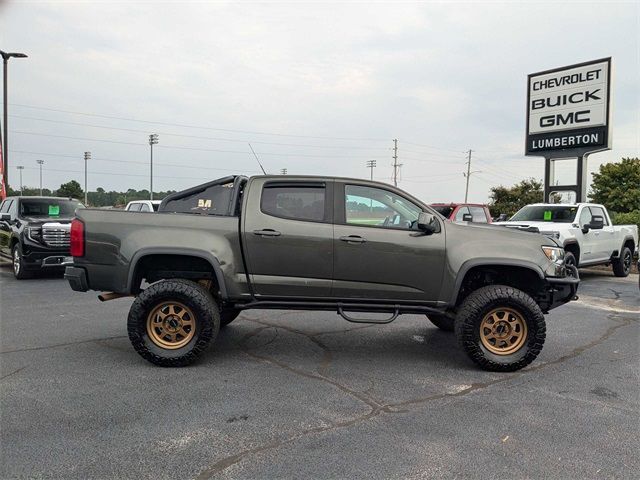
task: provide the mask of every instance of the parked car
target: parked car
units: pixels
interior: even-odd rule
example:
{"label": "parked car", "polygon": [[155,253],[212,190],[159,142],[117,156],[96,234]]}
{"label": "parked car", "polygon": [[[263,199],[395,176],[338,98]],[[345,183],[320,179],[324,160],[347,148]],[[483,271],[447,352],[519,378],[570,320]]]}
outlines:
{"label": "parked car", "polygon": [[[545,340],[545,313],[575,298],[579,282],[576,267],[564,267],[564,251],[550,237],[480,224],[462,225],[444,221],[432,208],[398,188],[370,181],[328,177],[232,176],[165,197],[156,216],[100,210],[79,210],[71,230],[71,245],[74,262],[64,274],[74,291],[108,291],[99,297],[103,300],[136,295],[128,316],[128,335],[136,351],[147,360],[160,366],[182,366],[192,363],[218,334],[218,330],[233,321],[243,309],[334,310],[348,321],[359,323],[389,323],[402,313],[425,314],[438,328],[455,332],[462,348],[482,369],[513,372],[535,360]],[[389,317],[375,321],[358,316],[356,312],[385,312]]]}
{"label": "parked car", "polygon": [[84,206],[76,199],[52,197],[7,197],[0,206],[0,254],[4,257],[11,259],[14,276],[18,279],[28,278],[34,271],[45,269],[60,269],[72,261],[69,250],[70,238],[70,224],[76,209]]}
{"label": "parked car", "polygon": [[160,200],[136,200],[128,203],[125,208],[125,211],[146,212],[156,212],[158,209],[161,202]]}
{"label": "parked car", "polygon": [[492,223],[492,218],[488,206],[483,204],[461,203],[433,203],[429,205],[436,211],[446,218],[452,221],[459,222],[463,221],[467,222],[484,223]]}
{"label": "parked car", "polygon": [[548,204],[540,203],[528,205],[519,210],[509,221],[496,223],[507,227],[525,229],[535,229],[557,241],[565,250],[565,263],[579,267],[598,265],[612,265],[614,274],[619,277],[626,277],[631,271],[633,255],[638,250],[638,227],[634,225],[613,226],[607,210],[603,205],[591,203],[565,204]]}

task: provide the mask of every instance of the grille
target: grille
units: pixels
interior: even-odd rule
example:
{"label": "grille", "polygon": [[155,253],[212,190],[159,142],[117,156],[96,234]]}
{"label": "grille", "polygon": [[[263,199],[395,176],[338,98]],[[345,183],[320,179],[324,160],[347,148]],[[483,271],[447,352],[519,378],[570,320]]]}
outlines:
{"label": "grille", "polygon": [[42,231],[42,237],[45,244],[52,247],[69,247],[70,243],[70,226],[61,224],[51,225],[44,224]]}

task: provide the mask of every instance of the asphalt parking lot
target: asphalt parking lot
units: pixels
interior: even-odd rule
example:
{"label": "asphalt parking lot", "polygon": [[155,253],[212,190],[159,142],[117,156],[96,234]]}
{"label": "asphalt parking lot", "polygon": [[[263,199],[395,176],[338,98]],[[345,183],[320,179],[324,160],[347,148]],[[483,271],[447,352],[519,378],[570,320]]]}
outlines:
{"label": "asphalt parking lot", "polygon": [[218,341],[197,365],[182,369],[158,369],[140,358],[129,345],[125,325],[130,298],[100,303],[94,293],[74,293],[60,277],[52,276],[17,282],[5,267],[1,269],[0,376],[1,447],[0,478],[294,478],[636,478],[640,469],[640,294],[636,275],[621,280],[606,272],[582,272],[581,299],[554,311],[547,317],[547,341],[540,358],[525,370],[508,375],[479,371],[458,348],[453,335],[439,331],[420,316],[403,316],[390,325],[356,326],[331,313],[266,311],[247,311],[219,335]]}

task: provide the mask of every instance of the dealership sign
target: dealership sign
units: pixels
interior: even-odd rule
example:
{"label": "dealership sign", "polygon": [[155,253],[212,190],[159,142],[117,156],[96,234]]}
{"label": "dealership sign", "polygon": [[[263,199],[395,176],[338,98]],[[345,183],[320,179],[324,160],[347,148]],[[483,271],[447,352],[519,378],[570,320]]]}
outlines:
{"label": "dealership sign", "polygon": [[528,75],[526,154],[557,158],[573,152],[585,153],[610,149],[610,102],[611,58],[607,58],[532,74]]}

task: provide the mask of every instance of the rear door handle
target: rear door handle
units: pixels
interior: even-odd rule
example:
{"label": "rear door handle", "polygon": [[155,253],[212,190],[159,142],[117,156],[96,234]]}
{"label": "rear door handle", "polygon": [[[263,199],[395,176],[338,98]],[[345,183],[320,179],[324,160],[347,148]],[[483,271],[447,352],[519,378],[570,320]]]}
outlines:
{"label": "rear door handle", "polygon": [[273,230],[274,229],[264,229],[260,230],[254,230],[253,232],[255,235],[262,236],[276,237],[281,235],[281,232]]}
{"label": "rear door handle", "polygon": [[366,239],[360,236],[354,235],[351,235],[347,236],[343,236],[339,237],[339,240],[344,241],[350,243],[365,243]]}

